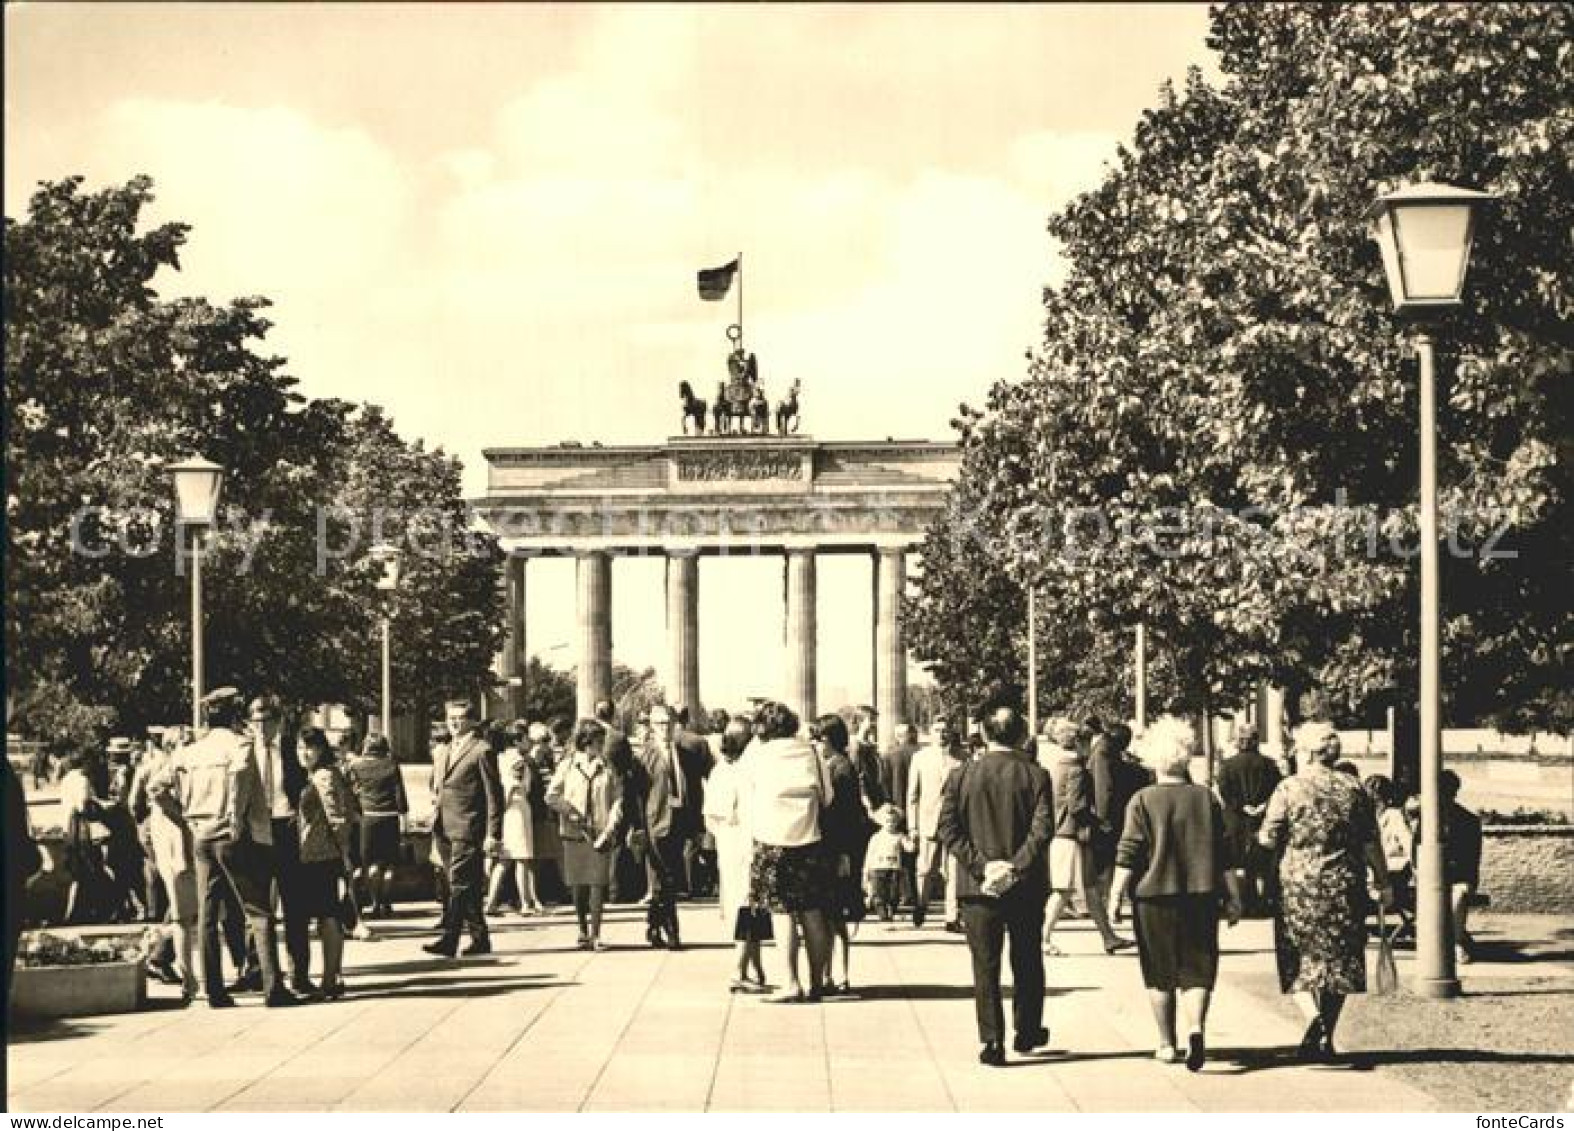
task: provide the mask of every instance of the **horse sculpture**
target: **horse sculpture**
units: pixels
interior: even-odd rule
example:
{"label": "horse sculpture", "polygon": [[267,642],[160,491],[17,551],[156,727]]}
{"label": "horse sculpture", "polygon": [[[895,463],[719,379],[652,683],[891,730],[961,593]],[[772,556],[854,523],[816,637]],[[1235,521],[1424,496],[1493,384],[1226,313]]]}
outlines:
{"label": "horse sculpture", "polygon": [[800,422],[799,397],[801,382],[795,378],[786,397],[778,404],[775,414],[775,421],[778,434],[783,435],[796,432]]}
{"label": "horse sculpture", "polygon": [[682,407],[682,422],[683,434],[689,435],[691,423],[693,428],[692,434],[701,435],[705,431],[707,416],[707,406],[705,401],[697,397],[687,381],[681,381],[679,390]]}

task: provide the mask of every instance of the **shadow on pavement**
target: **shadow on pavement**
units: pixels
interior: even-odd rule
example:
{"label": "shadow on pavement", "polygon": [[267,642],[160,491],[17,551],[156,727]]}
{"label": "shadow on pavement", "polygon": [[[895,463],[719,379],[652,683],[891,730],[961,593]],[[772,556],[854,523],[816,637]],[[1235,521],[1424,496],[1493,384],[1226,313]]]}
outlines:
{"label": "shadow on pavement", "polygon": [[349,982],[346,1002],[368,999],[400,999],[409,998],[436,999],[460,997],[467,998],[479,998],[496,996],[528,989],[548,989],[576,983],[539,980],[540,976],[528,976],[516,979],[495,979],[468,981],[456,981],[451,978],[429,978],[407,979],[382,983]]}

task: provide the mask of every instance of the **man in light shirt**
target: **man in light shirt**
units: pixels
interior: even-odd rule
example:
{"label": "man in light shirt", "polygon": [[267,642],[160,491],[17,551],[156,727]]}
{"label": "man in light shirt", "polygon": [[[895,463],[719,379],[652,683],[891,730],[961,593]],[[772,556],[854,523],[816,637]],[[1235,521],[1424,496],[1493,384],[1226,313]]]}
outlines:
{"label": "man in light shirt", "polygon": [[947,720],[939,720],[932,726],[931,744],[916,751],[909,762],[906,804],[907,830],[916,840],[916,888],[912,917],[914,927],[921,927],[925,921],[931,890],[944,876],[946,929],[953,933],[961,933],[954,866],[939,839],[938,825],[945,783],[950,774],[966,760],[954,728]]}
{"label": "man in light shirt", "polygon": [[155,798],[172,793],[193,839],[199,900],[199,930],[203,984],[211,1008],[229,1008],[236,1004],[223,982],[220,955],[219,919],[227,890],[243,907],[247,930],[259,960],[268,1007],[291,1006],[302,1003],[285,988],[279,969],[272,909],[272,888],[275,876],[272,822],[247,724],[245,702],[236,688],[224,687],[209,693],[202,702],[208,729],[201,738],[175,752],[168,767],[149,787]]}

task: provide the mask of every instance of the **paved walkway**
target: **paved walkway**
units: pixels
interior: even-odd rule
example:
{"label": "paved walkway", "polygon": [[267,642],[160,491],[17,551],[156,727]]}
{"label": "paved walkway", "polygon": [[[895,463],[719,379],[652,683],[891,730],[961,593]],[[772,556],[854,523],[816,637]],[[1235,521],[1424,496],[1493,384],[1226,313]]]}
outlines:
{"label": "paved walkway", "polygon": [[1001,1071],[977,1065],[966,944],[940,930],[868,924],[855,946],[853,976],[861,998],[818,1005],[775,1005],[726,993],[731,953],[713,905],[686,905],[683,912],[688,950],[672,953],[644,948],[638,911],[617,909],[606,933],[614,948],[597,955],[577,950],[570,917],[504,921],[495,932],[498,953],[485,960],[438,962],[419,953],[433,911],[410,909],[375,942],[349,944],[351,996],[338,1003],[268,1012],[250,995],[237,1010],[213,1011],[162,997],[143,1014],[64,1021],[12,1037],[9,1102],[12,1111],[551,1110],[1317,1111],[1432,1110],[1432,1099],[1384,1073],[1294,1065],[1271,1053],[1298,1040],[1295,1024],[1229,983],[1231,972],[1272,968],[1267,924],[1251,922],[1226,933],[1223,981],[1209,1026],[1215,1057],[1200,1075],[1151,1060],[1153,1033],[1134,956],[1105,957],[1086,923],[1072,923],[1056,935],[1069,956],[1050,960],[1047,1011],[1052,1046]]}

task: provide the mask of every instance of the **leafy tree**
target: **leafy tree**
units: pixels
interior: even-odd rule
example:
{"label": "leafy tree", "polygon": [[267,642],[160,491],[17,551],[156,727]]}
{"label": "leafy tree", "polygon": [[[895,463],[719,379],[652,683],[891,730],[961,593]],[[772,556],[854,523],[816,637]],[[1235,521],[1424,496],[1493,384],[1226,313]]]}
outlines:
{"label": "leafy tree", "polygon": [[527,662],[524,677],[524,718],[545,722],[559,716],[576,719],[577,691],[573,676],[547,665],[538,656],[531,656]]}
{"label": "leafy tree", "polygon": [[[1147,624],[1158,656],[1174,671],[1176,707],[1203,709],[1240,699],[1258,677],[1278,678],[1360,712],[1413,680],[1415,562],[1386,548],[1389,539],[1415,541],[1415,380],[1361,216],[1382,188],[1404,180],[1438,179],[1478,185],[1504,197],[1477,243],[1467,308],[1446,320],[1439,337],[1459,354],[1441,423],[1445,506],[1475,545],[1497,523],[1519,557],[1445,556],[1446,666],[1452,718],[1567,728],[1574,712],[1565,681],[1574,640],[1564,571],[1574,533],[1568,510],[1570,332],[1571,121],[1561,107],[1574,65],[1569,8],[1546,6],[1229,5],[1213,9],[1211,37],[1227,81],[1216,89],[1192,72],[1180,92],[1165,88],[1102,183],[1050,220],[1068,266],[1065,283],[1045,291],[1046,335],[1024,381],[996,385],[982,411],[963,416],[964,491],[992,561],[1021,584],[1032,578],[1064,623]],[[945,638],[944,608],[914,635]]]}
{"label": "leafy tree", "polygon": [[[319,570],[317,521],[325,503],[384,495],[449,517],[461,513],[456,464],[439,454],[405,448],[378,411],[300,396],[280,359],[256,352],[268,329],[263,298],[242,298],[222,307],[201,299],[161,300],[153,287],[158,271],[178,268],[185,224],[138,230],[142,210],[152,199],[152,182],[140,176],[124,185],[89,193],[79,177],[43,184],[20,221],[7,217],[4,295],[7,438],[6,660],[17,729],[63,744],[91,741],[111,725],[125,728],[185,717],[188,702],[189,584],[177,547],[168,465],[198,450],[226,468],[223,509],[204,551],[207,682],[271,689],[292,701],[365,703],[375,698],[377,680],[365,657],[375,637],[373,573],[362,555],[331,558]],[[496,548],[470,537],[474,556],[413,565],[403,688],[474,688],[483,677],[502,610],[481,594],[496,592]]]}

